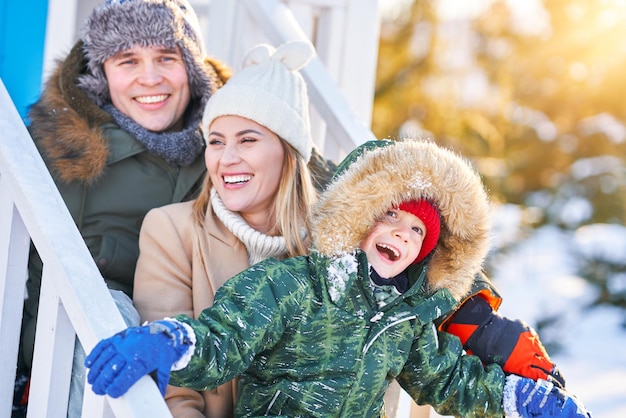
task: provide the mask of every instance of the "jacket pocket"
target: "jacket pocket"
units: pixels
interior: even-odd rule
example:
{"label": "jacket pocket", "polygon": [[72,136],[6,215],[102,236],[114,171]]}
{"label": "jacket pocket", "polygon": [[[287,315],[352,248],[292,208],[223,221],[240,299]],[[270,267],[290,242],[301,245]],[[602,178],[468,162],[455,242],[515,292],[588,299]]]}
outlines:
{"label": "jacket pocket", "polygon": [[123,291],[130,296],[132,295],[133,281],[134,273],[138,257],[138,248],[134,245],[130,244],[127,240],[121,240],[114,236],[104,235],[102,237],[99,253],[94,254],[94,260],[97,266],[110,288]]}

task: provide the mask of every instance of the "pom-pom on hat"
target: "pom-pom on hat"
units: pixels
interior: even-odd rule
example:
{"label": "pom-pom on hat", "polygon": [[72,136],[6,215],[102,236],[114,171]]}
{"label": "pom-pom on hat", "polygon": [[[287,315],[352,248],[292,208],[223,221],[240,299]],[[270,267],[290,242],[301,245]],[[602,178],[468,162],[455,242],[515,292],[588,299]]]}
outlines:
{"label": "pom-pom on hat", "polygon": [[308,163],[310,158],[313,144],[310,131],[309,102],[306,84],[298,70],[308,63],[315,53],[313,46],[308,42],[300,41],[292,41],[275,48],[266,44],[257,45],[246,54],[241,69],[232,76],[225,85],[216,92],[207,103],[202,124],[205,140],[213,121],[222,116],[232,115],[247,118],[269,129],[296,149]]}
{"label": "pom-pom on hat", "polygon": [[398,207],[398,209],[412,214],[422,220],[426,227],[426,235],[423,240],[421,249],[413,264],[417,264],[421,261],[433,251],[437,243],[440,232],[440,216],[438,210],[430,202],[425,199],[421,199],[419,200],[415,200],[402,202]]}
{"label": "pom-pom on hat", "polygon": [[103,63],[109,58],[134,47],[163,46],[167,48],[180,48],[188,76],[192,98],[206,98],[217,88],[215,74],[204,65],[205,51],[197,16],[187,0],[105,0],[102,4],[94,9],[84,23],[81,36],[89,73],[81,76],[79,81],[81,86],[95,103],[101,106],[110,102],[108,83],[104,74]]}

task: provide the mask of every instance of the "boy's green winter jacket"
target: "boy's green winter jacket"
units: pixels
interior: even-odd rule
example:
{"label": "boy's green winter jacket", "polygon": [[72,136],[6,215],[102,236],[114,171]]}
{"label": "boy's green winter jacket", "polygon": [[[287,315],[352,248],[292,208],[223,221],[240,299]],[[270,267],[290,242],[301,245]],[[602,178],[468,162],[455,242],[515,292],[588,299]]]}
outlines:
{"label": "boy's green winter jacket", "polygon": [[198,339],[194,356],[186,368],[172,373],[171,384],[204,389],[215,386],[241,374],[235,416],[336,417],[383,417],[383,394],[394,377],[419,403],[436,405],[439,413],[467,416],[502,416],[501,404],[504,376],[500,368],[495,366],[485,370],[477,357],[463,355],[459,339],[448,334],[436,332],[432,321],[456,303],[445,288],[427,296],[422,285],[425,275],[395,302],[379,309],[374,299],[368,273],[369,266],[363,252],[332,259],[315,252],[309,256],[280,261],[268,259],[228,281],[217,293],[214,308],[205,310],[196,322],[189,321]]}
{"label": "boy's green winter jacket", "polygon": [[[432,143],[413,141],[402,142],[374,141],[357,148],[339,167],[336,177],[321,198],[312,216],[312,230],[315,249],[310,256],[279,261],[268,259],[230,279],[216,294],[214,306],[204,311],[196,321],[183,316],[176,318],[192,327],[196,338],[195,350],[188,364],[171,374],[171,384],[201,389],[210,388],[241,374],[236,416],[340,417],[375,417],[384,415],[383,395],[389,383],[395,378],[419,404],[431,404],[439,413],[464,417],[502,416],[503,371],[497,366],[484,367],[478,358],[464,355],[458,338],[436,331],[433,320],[450,311],[467,294],[488,250],[490,224],[488,199],[478,175],[466,161]],[[438,207],[442,222],[440,237],[436,249],[419,265],[409,267],[418,271],[408,291],[386,305],[376,304],[365,255],[357,248],[381,216],[402,201],[427,198]]]}

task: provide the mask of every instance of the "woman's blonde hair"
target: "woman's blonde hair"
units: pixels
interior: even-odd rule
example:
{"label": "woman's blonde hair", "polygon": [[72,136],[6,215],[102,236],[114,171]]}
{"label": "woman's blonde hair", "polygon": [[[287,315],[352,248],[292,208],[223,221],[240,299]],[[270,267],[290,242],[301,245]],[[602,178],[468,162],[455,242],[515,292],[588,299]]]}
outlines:
{"label": "woman's blonde hair", "polygon": [[[281,138],[281,143],[283,147],[285,157],[283,161],[282,173],[271,215],[275,218],[275,223],[271,230],[271,235],[284,236],[287,247],[287,257],[291,257],[308,254],[310,243],[310,211],[317,198],[317,193],[313,185],[310,172],[306,162],[301,154],[296,151],[292,146]],[[212,186],[210,176],[207,172],[200,193],[193,205],[193,214],[195,222],[200,226],[204,223],[207,210],[210,203],[210,193]]]}

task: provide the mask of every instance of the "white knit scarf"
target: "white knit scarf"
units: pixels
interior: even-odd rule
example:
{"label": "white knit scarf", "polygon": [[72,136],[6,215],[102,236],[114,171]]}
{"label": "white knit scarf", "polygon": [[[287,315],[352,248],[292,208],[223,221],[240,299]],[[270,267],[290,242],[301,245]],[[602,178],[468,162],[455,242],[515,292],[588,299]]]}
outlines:
{"label": "white knit scarf", "polygon": [[247,250],[250,265],[255,264],[267,258],[283,256],[286,254],[287,250],[286,242],[283,236],[269,236],[258,231],[249,226],[243,218],[238,214],[227,209],[215,189],[211,189],[211,202],[213,210],[217,216],[224,224],[245,246]]}

